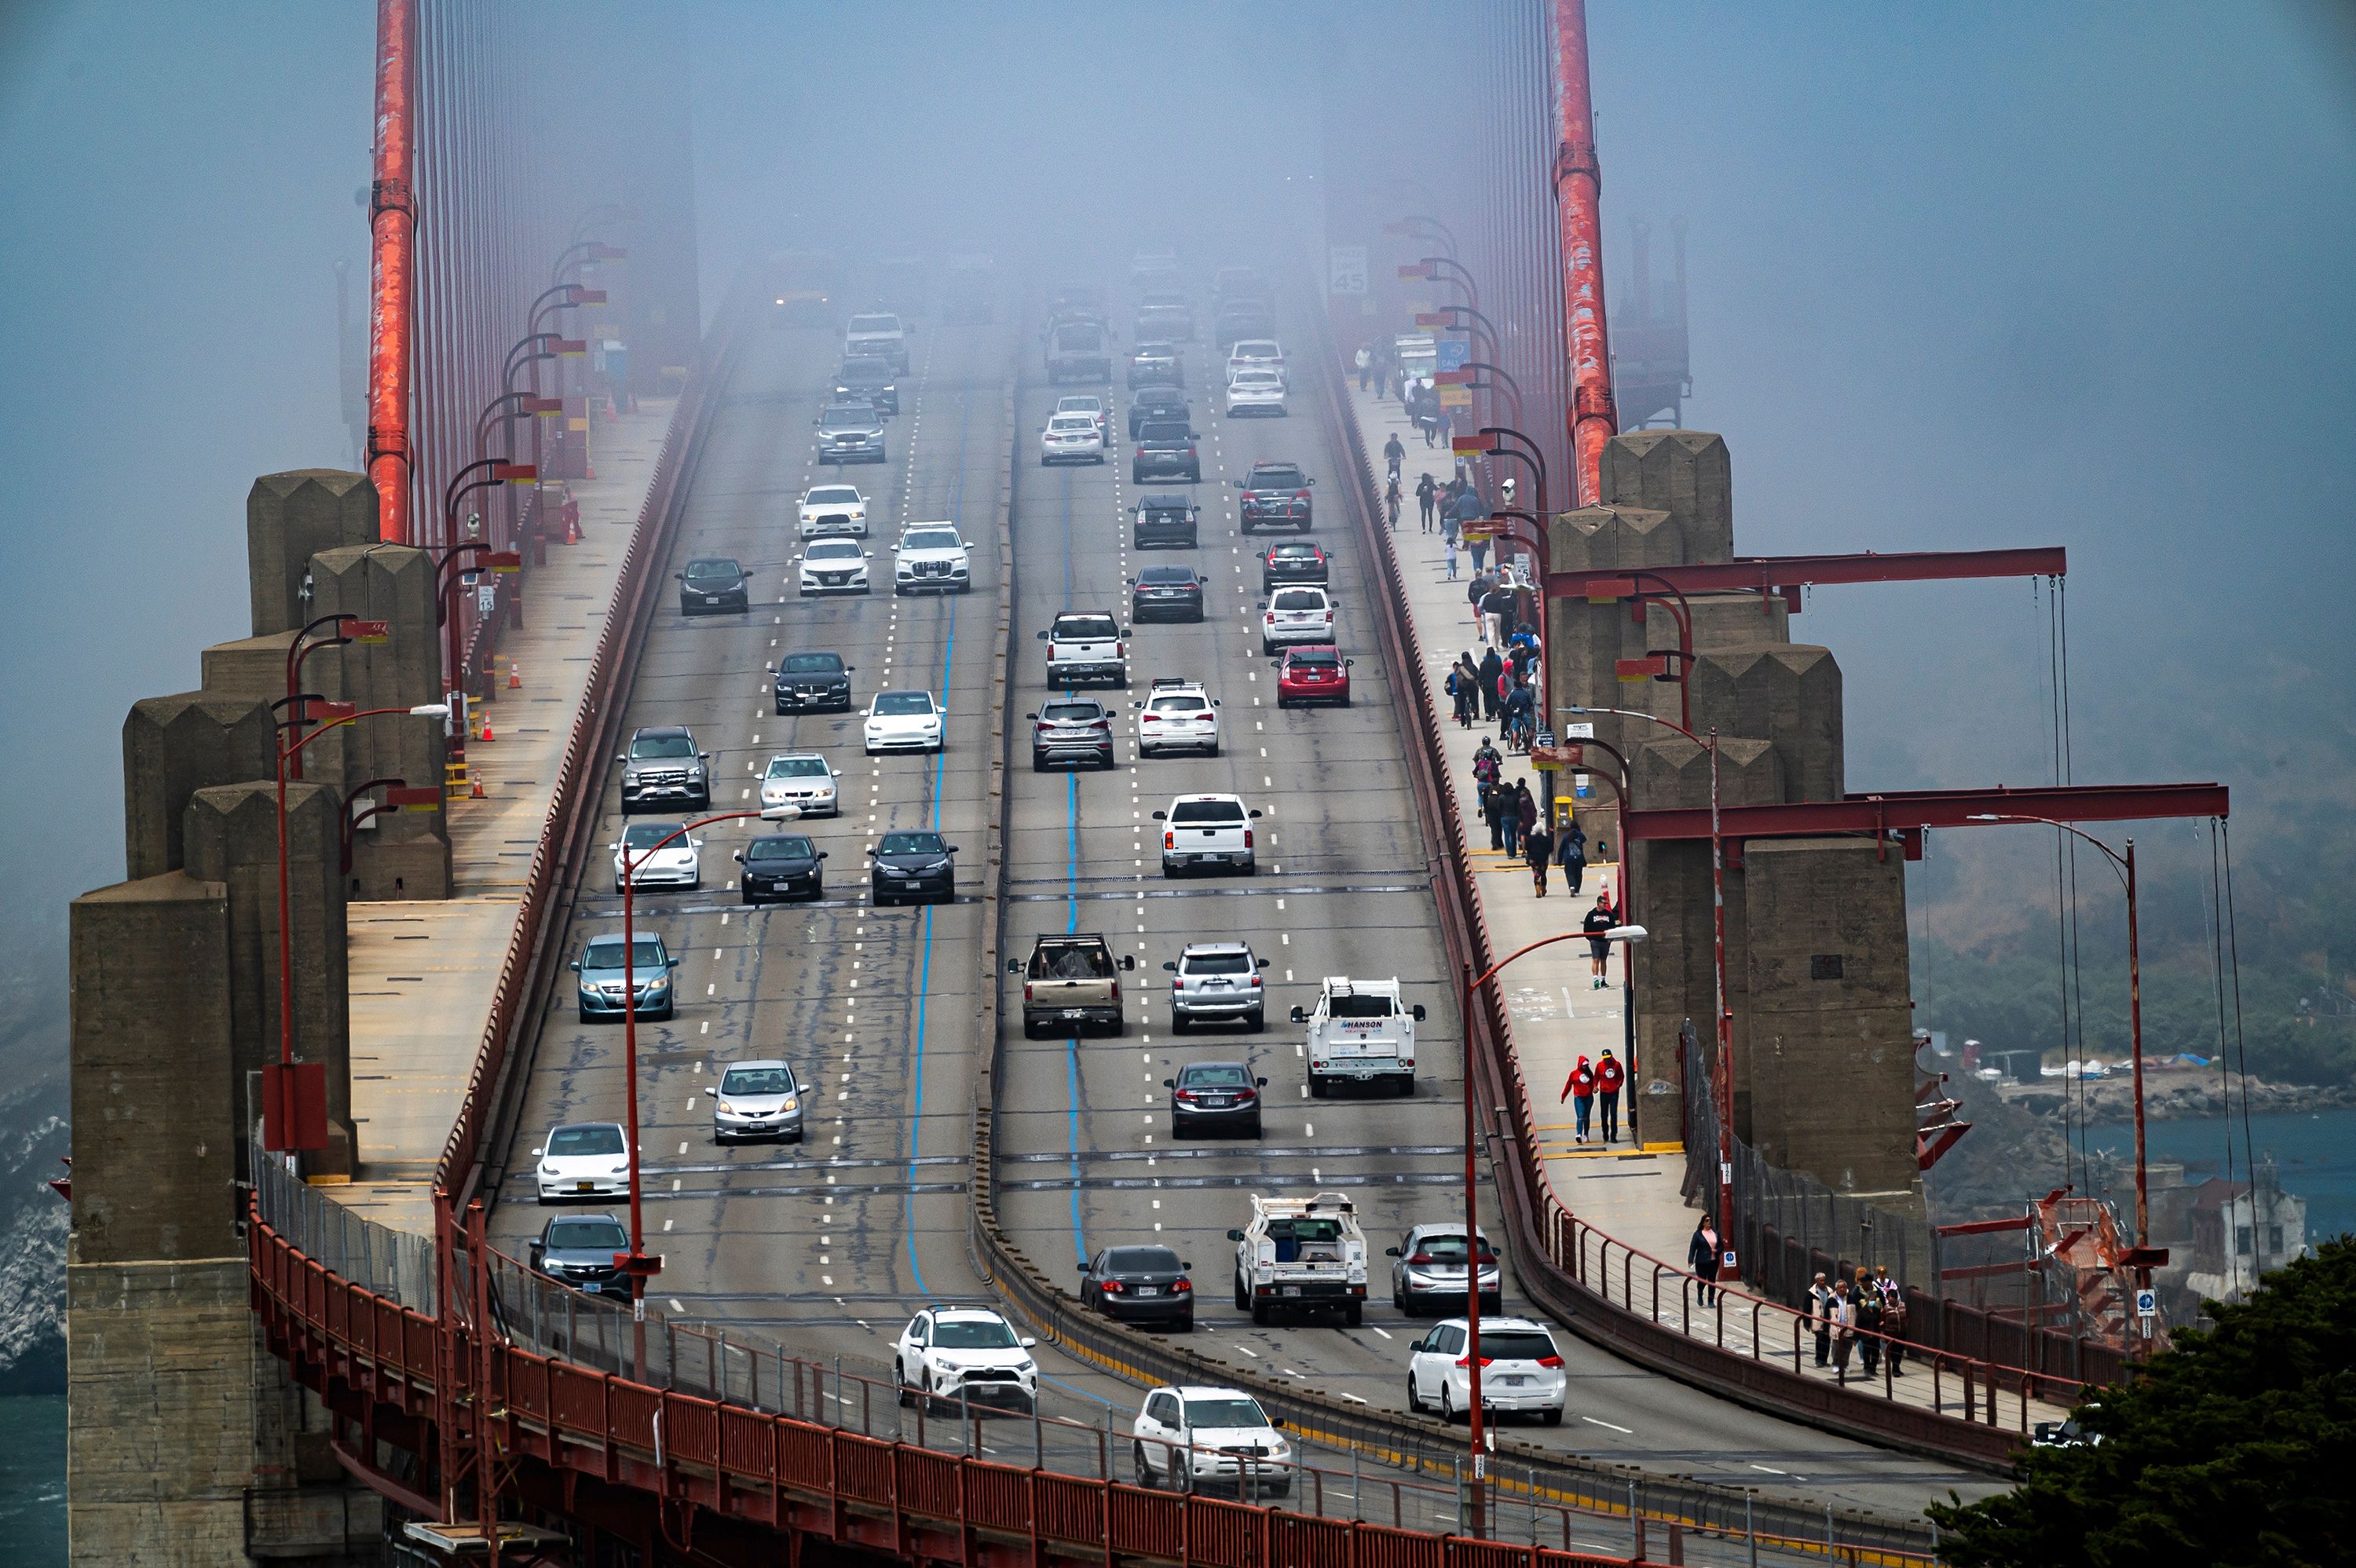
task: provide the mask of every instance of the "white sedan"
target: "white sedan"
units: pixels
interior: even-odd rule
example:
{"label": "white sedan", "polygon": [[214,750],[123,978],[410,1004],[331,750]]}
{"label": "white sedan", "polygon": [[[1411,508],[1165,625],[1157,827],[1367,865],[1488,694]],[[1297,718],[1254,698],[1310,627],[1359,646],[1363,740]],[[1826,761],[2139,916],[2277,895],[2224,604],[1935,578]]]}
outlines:
{"label": "white sedan", "polygon": [[822,756],[811,752],[773,755],[760,781],[761,816],[770,820],[787,820],[812,815],[839,816],[839,771],[832,769]]}
{"label": "white sedan", "polygon": [[1277,1422],[1248,1393],[1231,1388],[1168,1385],[1150,1392],[1133,1424],[1133,1460],[1139,1486],[1190,1491],[1233,1488],[1240,1498],[1285,1498],[1290,1492],[1294,1456]]}
{"label": "white sedan", "polygon": [[538,1200],[544,1204],[576,1196],[620,1196],[626,1191],[627,1163],[623,1128],[616,1123],[563,1124],[551,1129],[542,1146],[532,1151],[538,1162],[535,1171]]}
{"label": "white sedan", "polygon": [[835,593],[867,593],[870,589],[868,553],[853,539],[835,538],[815,539],[798,560],[798,593],[803,596]]}
{"label": "white sedan", "polygon": [[867,503],[856,486],[846,485],[824,485],[809,487],[798,504],[798,532],[804,540],[832,535],[868,536]]}
{"label": "white sedan", "polygon": [[626,826],[623,838],[614,844],[615,892],[622,892],[626,880],[637,891],[661,886],[694,889],[700,886],[700,848],[702,840],[679,831],[682,825],[675,821],[638,821]]}
{"label": "white sedan", "polygon": [[1136,731],[1138,755],[1148,756],[1173,749],[1200,749],[1215,757],[1220,752],[1218,703],[1197,682],[1156,677],[1145,700],[1141,704]]}
{"label": "white sedan", "polygon": [[[1518,1317],[1487,1318],[1481,1323],[1482,1400],[1484,1410],[1499,1414],[1515,1411],[1537,1413],[1547,1424],[1560,1424],[1567,1399],[1567,1375],[1559,1351],[1544,1324]],[[1467,1319],[1458,1317],[1439,1322],[1411,1349],[1407,1396],[1412,1412],[1436,1408],[1444,1420],[1456,1421],[1470,1409]]]}
{"label": "white sedan", "polygon": [[1287,416],[1284,379],[1274,370],[1264,368],[1244,368],[1237,371],[1230,377],[1225,391],[1223,411],[1229,418],[1254,415]]}
{"label": "white sedan", "polygon": [[1085,413],[1060,413],[1053,416],[1041,435],[1042,465],[1050,465],[1059,463],[1089,462],[1100,464],[1106,461],[1106,445],[1103,429],[1095,417]]}
{"label": "white sedan", "polygon": [[982,1307],[928,1307],[917,1313],[901,1333],[894,1349],[894,1372],[904,1407],[919,1400],[952,1400],[973,1404],[994,1403],[1029,1411],[1035,1403],[1038,1369],[1029,1351],[1036,1339],[1018,1336],[1001,1313]]}
{"label": "white sedan", "polygon": [[929,691],[919,689],[881,690],[874,695],[863,719],[863,743],[867,755],[891,751],[941,752],[944,747],[945,714]]}

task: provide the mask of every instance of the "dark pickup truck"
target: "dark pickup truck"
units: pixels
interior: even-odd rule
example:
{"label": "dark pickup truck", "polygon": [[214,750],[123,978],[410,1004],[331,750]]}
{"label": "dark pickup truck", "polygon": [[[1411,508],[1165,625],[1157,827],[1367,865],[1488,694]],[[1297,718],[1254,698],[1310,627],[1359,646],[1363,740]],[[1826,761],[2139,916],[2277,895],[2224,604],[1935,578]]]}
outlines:
{"label": "dark pickup truck", "polygon": [[1132,448],[1132,484],[1141,484],[1150,479],[1182,479],[1188,482],[1200,482],[1201,471],[1197,438],[1188,423],[1174,421],[1150,421],[1144,424]]}
{"label": "dark pickup truck", "polygon": [[1296,464],[1282,462],[1256,463],[1246,478],[1233,482],[1243,492],[1238,511],[1241,531],[1248,535],[1262,528],[1290,527],[1306,533],[1312,528],[1312,506],[1310,489],[1315,481],[1304,475]]}
{"label": "dark pickup truck", "polygon": [[1138,549],[1166,547],[1191,549],[1197,548],[1199,508],[1183,495],[1167,494],[1145,496],[1133,509],[1132,545]]}

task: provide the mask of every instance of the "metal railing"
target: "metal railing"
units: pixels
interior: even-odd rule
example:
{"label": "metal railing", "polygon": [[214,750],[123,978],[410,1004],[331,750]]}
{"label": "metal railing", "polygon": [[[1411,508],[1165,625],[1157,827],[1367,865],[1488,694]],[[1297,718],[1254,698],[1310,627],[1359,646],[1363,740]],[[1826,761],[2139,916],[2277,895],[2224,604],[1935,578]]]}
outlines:
{"label": "metal railing", "polygon": [[390,1301],[431,1316],[436,1307],[437,1264],[433,1238],[402,1232],[364,1217],[285,1168],[280,1157],[257,1153],[254,1164],[254,1202],[259,1215],[302,1253],[336,1275]]}

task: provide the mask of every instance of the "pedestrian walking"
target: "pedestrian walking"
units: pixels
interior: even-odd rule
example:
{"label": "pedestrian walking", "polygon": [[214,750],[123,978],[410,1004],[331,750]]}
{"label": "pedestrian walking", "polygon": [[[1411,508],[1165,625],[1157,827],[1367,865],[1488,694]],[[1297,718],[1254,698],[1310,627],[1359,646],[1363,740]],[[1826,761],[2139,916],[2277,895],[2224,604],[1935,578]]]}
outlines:
{"label": "pedestrian walking", "polygon": [[1876,1264],[1874,1271],[1874,1285],[1882,1300],[1882,1330],[1886,1338],[1885,1349],[1892,1378],[1901,1377],[1905,1346],[1903,1335],[1909,1313],[1902,1285],[1889,1277],[1886,1265]]}
{"label": "pedestrian walking", "polygon": [[1388,528],[1393,533],[1397,530],[1402,501],[1402,492],[1398,470],[1394,469],[1389,479],[1385,496]]}
{"label": "pedestrian walking", "polygon": [[1505,626],[1513,609],[1514,598],[1512,592],[1500,582],[1490,590],[1480,603],[1483,641],[1502,648],[1506,645]]}
{"label": "pedestrian walking", "polygon": [[1541,899],[1547,897],[1549,859],[1554,847],[1552,837],[1542,821],[1531,827],[1525,837],[1525,859],[1532,873],[1535,897]]}
{"label": "pedestrian walking", "polygon": [[1855,1347],[1857,1333],[1856,1304],[1850,1293],[1847,1279],[1835,1281],[1832,1297],[1828,1304],[1829,1329],[1837,1382],[1845,1385],[1847,1368]]}
{"label": "pedestrian walking", "polygon": [[1485,571],[1484,559],[1489,548],[1489,541],[1485,536],[1482,536],[1470,539],[1470,550],[1476,573]]}
{"label": "pedestrian walking", "polygon": [[1500,695],[1497,685],[1503,667],[1503,660],[1493,646],[1485,652],[1477,669],[1483,720],[1493,722],[1500,716]]}
{"label": "pedestrian walking", "polygon": [[1457,550],[1457,542],[1452,531],[1445,539],[1446,581],[1455,581],[1458,575]]}
{"label": "pedestrian walking", "polygon": [[1481,786],[1481,814],[1490,829],[1490,846],[1493,850],[1504,851],[1509,848],[1506,837],[1506,824],[1509,816],[1505,804],[1510,799],[1510,792],[1498,784]]}
{"label": "pedestrian walking", "polygon": [[1523,828],[1518,805],[1518,796],[1514,787],[1501,786],[1497,792],[1498,814],[1503,829],[1504,849],[1508,859],[1517,859],[1520,851],[1520,837]]}
{"label": "pedestrian walking", "polygon": [[1608,1046],[1601,1051],[1597,1066],[1597,1085],[1601,1118],[1602,1141],[1608,1145],[1618,1142],[1620,1096],[1626,1081],[1625,1070]]}
{"label": "pedestrian walking", "polygon": [[1476,784],[1494,784],[1501,781],[1504,759],[1487,736],[1483,736],[1472,758],[1472,772]]}
{"label": "pedestrian walking", "polygon": [[1573,1105],[1575,1119],[1575,1143],[1584,1146],[1588,1141],[1595,1084],[1595,1074],[1588,1058],[1583,1054],[1579,1056],[1565,1083],[1558,1104],[1569,1099]]}
{"label": "pedestrian walking", "polygon": [[1880,1332],[1883,1321],[1883,1311],[1880,1295],[1873,1286],[1869,1271],[1860,1265],[1856,1271],[1853,1302],[1859,1359],[1864,1378],[1869,1380],[1878,1374],[1881,1348]]}
{"label": "pedestrian walking", "polygon": [[1585,852],[1587,841],[1585,834],[1578,826],[1574,816],[1558,847],[1558,862],[1563,871],[1569,893],[1575,898],[1581,893],[1584,873],[1588,863]]}
{"label": "pedestrian walking", "polygon": [[1719,1265],[1719,1238],[1712,1219],[1706,1214],[1699,1220],[1689,1242],[1687,1264],[1698,1282],[1697,1299],[1700,1306],[1709,1306],[1719,1302],[1719,1295],[1715,1284]]}
{"label": "pedestrian walking", "polygon": [[1363,394],[1370,389],[1374,357],[1371,344],[1362,345],[1355,354],[1355,362],[1358,379],[1359,389]]}
{"label": "pedestrian walking", "polygon": [[1815,1364],[1819,1367],[1828,1366],[1830,1358],[1832,1321],[1829,1309],[1834,1294],[1823,1272],[1816,1272],[1807,1294],[1810,1305],[1810,1323],[1815,1336]]}
{"label": "pedestrian walking", "polygon": [[1616,913],[1610,905],[1607,891],[1600,891],[1597,901],[1582,920],[1581,928],[1589,936],[1591,971],[1590,988],[1602,989],[1606,987],[1605,972],[1611,943],[1603,934],[1618,923]]}
{"label": "pedestrian walking", "polygon": [[1540,814],[1526,780],[1517,781],[1515,787],[1515,838],[1517,843],[1526,843],[1528,837],[1539,821]]}
{"label": "pedestrian walking", "polygon": [[1414,491],[1419,503],[1421,531],[1427,533],[1433,531],[1435,526],[1436,500],[1439,487],[1429,472],[1424,472],[1420,475]]}

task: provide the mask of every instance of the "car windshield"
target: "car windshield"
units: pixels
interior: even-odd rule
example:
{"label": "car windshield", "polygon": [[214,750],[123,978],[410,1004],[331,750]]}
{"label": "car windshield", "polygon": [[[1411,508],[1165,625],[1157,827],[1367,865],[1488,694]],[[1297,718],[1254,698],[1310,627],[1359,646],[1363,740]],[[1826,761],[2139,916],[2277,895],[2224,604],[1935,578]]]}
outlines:
{"label": "car windshield", "polygon": [[724,578],[741,575],[741,569],[738,562],[732,559],[692,560],[686,568],[686,575],[690,578]]}
{"label": "car windshield", "polygon": [[872,410],[864,408],[851,408],[835,405],[824,410],[821,416],[821,427],[828,430],[863,429],[872,428],[875,422]]}
{"label": "car windshield", "polygon": [[1183,1070],[1179,1081],[1184,1086],[1197,1088],[1241,1088],[1252,1086],[1250,1075],[1247,1068],[1239,1064],[1195,1064]]}
{"label": "car windshield", "polygon": [[617,1221],[601,1219],[577,1218],[554,1220],[548,1227],[544,1244],[550,1250],[608,1251],[625,1249],[627,1244],[626,1232]]}
{"label": "car windshield", "polygon": [[1059,618],[1054,629],[1056,640],[1103,640],[1115,638],[1118,635],[1116,623],[1108,616],[1073,615]]}
{"label": "car windshield", "polygon": [[817,560],[858,560],[862,553],[858,543],[847,540],[822,540],[812,544],[807,553],[808,559]]}
{"label": "car windshield", "polygon": [[937,832],[898,832],[884,834],[878,852],[884,855],[946,854],[945,841]]}
{"label": "car windshield", "polygon": [[1019,1342],[1011,1328],[1001,1320],[991,1318],[940,1318],[936,1320],[933,1340],[935,1348],[989,1349],[1015,1348]]}
{"label": "car windshield", "polygon": [[1057,432],[1086,432],[1095,430],[1095,421],[1092,416],[1085,414],[1056,415],[1052,421],[1052,429]]}
{"label": "car windshield", "polygon": [[669,838],[671,847],[686,848],[689,840],[680,832],[681,824],[662,822],[643,822],[630,824],[626,830],[623,842],[626,848],[631,850],[647,850]]}
{"label": "car windshield", "polygon": [[1330,668],[1338,666],[1340,656],[1333,649],[1312,649],[1297,651],[1291,656],[1290,662],[1294,667],[1312,667],[1324,668]]}
{"label": "car windshield", "polygon": [[776,860],[808,860],[815,858],[814,847],[809,838],[798,837],[780,837],[755,840],[748,846],[746,856],[747,861]]}
{"label": "car windshield", "polygon": [[1152,700],[1148,708],[1150,711],[1160,713],[1190,712],[1204,710],[1208,707],[1207,699],[1200,697],[1184,696],[1159,698]]}
{"label": "car windshield", "polygon": [[1394,1016],[1396,1008],[1391,997],[1378,995],[1355,994],[1330,997],[1329,1013],[1331,1017],[1342,1019],[1383,1019]]}
{"label": "car windshield", "polygon": [[1156,567],[1147,569],[1141,573],[1141,581],[1145,582],[1161,583],[1192,584],[1196,581],[1192,568],[1177,567]]}
{"label": "car windshield", "polygon": [[[582,962],[584,969],[618,970],[624,966],[623,939],[616,937],[599,937],[588,944]],[[631,954],[631,965],[640,975],[661,966],[667,960],[660,937],[647,936],[636,938]]]}
{"label": "car windshield", "polygon": [[919,716],[930,714],[936,709],[928,692],[882,692],[875,698],[873,711],[877,716]]}
{"label": "car windshield", "polygon": [[818,756],[779,756],[772,759],[768,764],[766,776],[772,778],[802,777],[827,777],[830,771],[827,763]]}
{"label": "car windshield", "polygon": [[681,759],[694,757],[695,749],[691,737],[685,734],[634,736],[629,753],[633,759]]}
{"label": "car windshield", "polygon": [[1150,1272],[1183,1272],[1183,1264],[1174,1252],[1163,1247],[1128,1247],[1108,1250],[1106,1259],[1106,1268],[1112,1273]]}
{"label": "car windshield", "polygon": [[1245,810],[1238,803],[1226,800],[1195,800],[1178,802],[1171,813],[1170,820],[1178,824],[1237,823],[1245,820]]}
{"label": "car windshield", "polygon": [[1185,1401],[1186,1425],[1193,1429],[1262,1429],[1269,1425],[1268,1418],[1255,1400],[1239,1394],[1193,1398]]}
{"label": "car windshield", "polygon": [[903,548],[911,550],[952,550],[961,548],[961,539],[954,529],[926,529],[909,532],[904,538]]}
{"label": "car windshield", "polygon": [[886,314],[854,315],[850,319],[848,332],[855,334],[888,333],[900,330],[901,325],[896,315]]}
{"label": "car windshield", "polygon": [[790,674],[837,674],[843,672],[844,667],[840,656],[832,654],[798,654],[787,656],[782,667],[784,672]]}
{"label": "car windshield", "polygon": [[806,503],[814,506],[852,506],[860,504],[862,498],[854,486],[821,486],[811,489],[806,496]]}
{"label": "car windshield", "polygon": [[1482,1351],[1485,1360],[1505,1361],[1534,1361],[1556,1358],[1558,1353],[1549,1335],[1541,1330],[1484,1330],[1482,1336]]}
{"label": "car windshield", "polygon": [[1248,482],[1252,488],[1298,488],[1303,485],[1305,476],[1296,465],[1261,465],[1254,468],[1249,475]]}
{"label": "car windshield", "polygon": [[1042,709],[1042,719],[1057,722],[1093,722],[1104,717],[1100,705],[1092,701],[1053,703]]}
{"label": "car windshield", "polygon": [[792,1078],[784,1067],[734,1067],[724,1073],[720,1087],[721,1093],[748,1096],[783,1095],[792,1092]]}
{"label": "car windshield", "polygon": [[619,1156],[626,1152],[621,1129],[616,1125],[580,1125],[557,1127],[551,1133],[545,1149],[548,1157],[589,1157],[603,1155]]}
{"label": "car windshield", "polygon": [[1280,612],[1318,611],[1325,607],[1325,602],[1321,594],[1310,590],[1294,590],[1278,592],[1271,607]]}
{"label": "car windshield", "polygon": [[1253,971],[1254,965],[1250,954],[1239,953],[1207,953],[1193,955],[1185,962],[1186,972],[1191,975],[1248,975]]}

